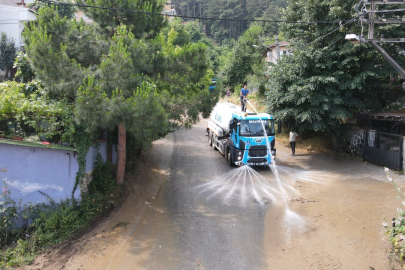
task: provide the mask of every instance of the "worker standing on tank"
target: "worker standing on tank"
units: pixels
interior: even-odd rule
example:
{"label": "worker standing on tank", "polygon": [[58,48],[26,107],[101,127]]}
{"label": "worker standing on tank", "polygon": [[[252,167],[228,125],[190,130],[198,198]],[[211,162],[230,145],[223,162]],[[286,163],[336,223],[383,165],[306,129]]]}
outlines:
{"label": "worker standing on tank", "polygon": [[247,86],[246,82],[243,86],[243,87],[240,92],[241,108],[242,112],[246,112],[246,99],[249,93],[249,89],[248,91]]}

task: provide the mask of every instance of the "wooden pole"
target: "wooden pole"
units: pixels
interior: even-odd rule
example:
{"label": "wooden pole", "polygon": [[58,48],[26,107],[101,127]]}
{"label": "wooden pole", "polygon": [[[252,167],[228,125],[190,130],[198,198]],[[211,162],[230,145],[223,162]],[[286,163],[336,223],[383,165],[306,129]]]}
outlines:
{"label": "wooden pole", "polygon": [[118,138],[117,155],[118,153],[117,159],[117,163],[116,180],[117,184],[121,184],[120,185],[124,184],[125,171],[126,155],[126,131],[125,127],[121,124],[119,124],[118,127]]}

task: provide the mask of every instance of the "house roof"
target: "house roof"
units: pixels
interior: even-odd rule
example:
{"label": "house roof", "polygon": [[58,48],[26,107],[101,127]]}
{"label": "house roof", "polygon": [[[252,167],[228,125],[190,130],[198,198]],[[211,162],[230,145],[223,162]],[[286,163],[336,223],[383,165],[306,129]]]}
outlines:
{"label": "house roof", "polygon": [[405,110],[398,110],[396,111],[384,112],[361,115],[364,117],[368,119],[380,120],[391,121],[405,121]]}
{"label": "house roof", "polygon": [[[279,44],[280,48],[282,46],[286,47],[290,45],[290,43],[285,41],[283,41],[279,42]],[[271,48],[276,47],[276,43],[272,44],[267,46],[269,48]]]}
{"label": "house roof", "polygon": [[12,11],[19,12],[14,14],[18,14],[18,19],[21,21],[29,21],[36,20],[36,12],[33,10],[23,6],[18,6],[17,4],[13,5],[11,5],[3,4],[2,0],[0,0],[0,9],[5,10],[7,10],[7,12],[14,12]]}

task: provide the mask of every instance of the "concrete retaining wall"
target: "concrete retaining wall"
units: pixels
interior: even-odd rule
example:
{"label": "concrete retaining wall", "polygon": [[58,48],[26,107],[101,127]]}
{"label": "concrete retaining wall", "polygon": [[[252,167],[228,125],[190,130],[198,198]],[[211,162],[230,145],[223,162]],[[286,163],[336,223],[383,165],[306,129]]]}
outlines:
{"label": "concrete retaining wall", "polygon": [[[33,146],[12,145],[0,142],[0,180],[5,180],[11,192],[11,198],[17,202],[22,198],[22,205],[29,202],[34,203],[48,202],[46,198],[37,191],[40,190],[48,195],[57,202],[61,199],[65,199],[70,197],[74,186],[76,174],[78,170],[77,154],[74,150],[42,148]],[[96,147],[91,147],[86,157],[86,171],[90,177],[93,169],[96,155]],[[99,150],[105,162],[107,155],[107,145],[102,141],[99,145]],[[80,200],[80,188],[78,188],[73,196]],[[1,187],[4,183],[0,183]]]}

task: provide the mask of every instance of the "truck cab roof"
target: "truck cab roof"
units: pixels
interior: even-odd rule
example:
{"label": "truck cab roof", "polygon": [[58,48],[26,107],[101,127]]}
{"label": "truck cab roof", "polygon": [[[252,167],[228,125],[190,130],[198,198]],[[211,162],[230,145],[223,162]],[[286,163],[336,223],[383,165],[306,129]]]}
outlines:
{"label": "truck cab roof", "polygon": [[233,117],[239,120],[270,120],[274,118],[269,114],[265,113],[258,113],[260,114],[249,112],[239,112],[233,114]]}

